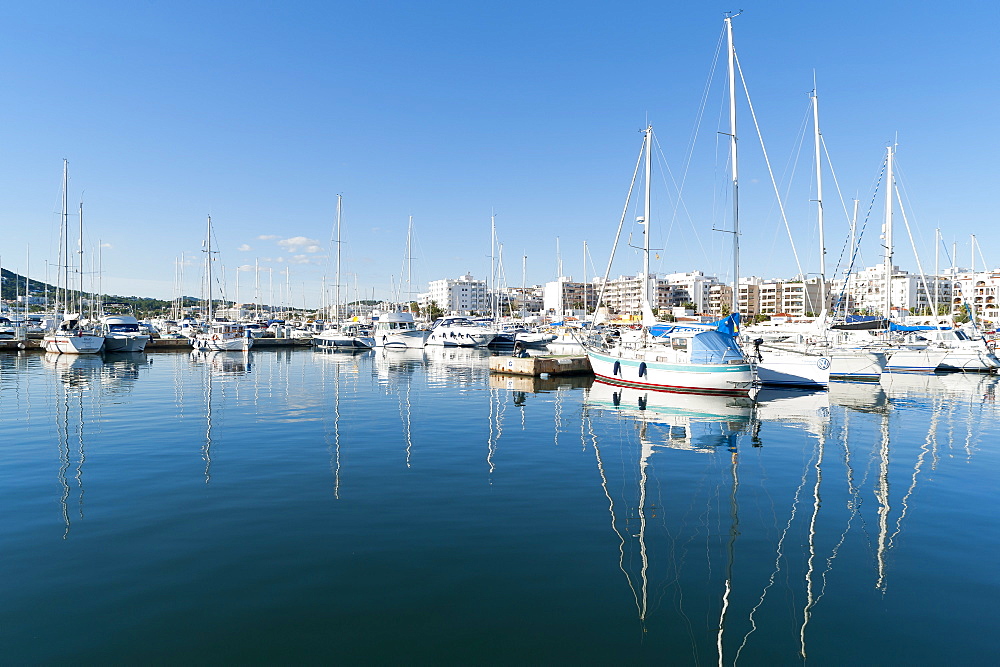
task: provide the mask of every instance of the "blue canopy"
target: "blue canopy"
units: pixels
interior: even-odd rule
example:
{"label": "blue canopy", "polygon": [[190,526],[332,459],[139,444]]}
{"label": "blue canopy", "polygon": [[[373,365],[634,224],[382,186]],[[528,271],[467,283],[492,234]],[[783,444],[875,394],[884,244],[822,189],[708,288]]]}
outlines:
{"label": "blue canopy", "polygon": [[719,321],[702,325],[693,325],[660,324],[650,327],[650,334],[655,337],[663,337],[674,331],[711,331],[710,327],[715,327],[714,331],[730,336],[735,336],[739,333],[740,319],[740,313],[733,313]]}
{"label": "blue canopy", "polygon": [[952,327],[942,327],[922,325],[918,326],[910,326],[900,325],[893,322],[890,322],[888,327],[890,331],[911,332],[933,330],[947,330]]}
{"label": "blue canopy", "polygon": [[699,364],[712,363],[723,364],[732,361],[744,361],[743,352],[739,347],[734,336],[717,330],[709,330],[694,336],[691,340],[691,363]]}

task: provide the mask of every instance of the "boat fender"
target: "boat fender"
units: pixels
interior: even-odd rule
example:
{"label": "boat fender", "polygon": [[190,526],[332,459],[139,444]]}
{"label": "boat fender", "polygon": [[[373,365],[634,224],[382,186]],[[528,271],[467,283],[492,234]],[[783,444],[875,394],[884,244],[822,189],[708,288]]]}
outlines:
{"label": "boat fender", "polygon": [[995,350],[996,346],[996,342],[995,340],[991,340],[986,343],[987,350],[988,349],[992,354]]}
{"label": "boat fender", "polygon": [[[641,378],[647,375],[647,366],[645,362],[641,362],[639,366],[639,377]],[[643,408],[640,409],[644,409],[644,406]]]}
{"label": "boat fender", "polygon": [[220,340],[218,334],[213,334],[212,339],[214,341]]}

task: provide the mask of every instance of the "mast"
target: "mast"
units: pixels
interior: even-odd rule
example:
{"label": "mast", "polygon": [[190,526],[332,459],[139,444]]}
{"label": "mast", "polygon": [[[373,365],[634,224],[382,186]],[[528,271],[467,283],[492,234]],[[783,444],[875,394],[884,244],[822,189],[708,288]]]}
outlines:
{"label": "mast", "polygon": [[[644,304],[643,311],[643,319],[651,319],[652,307],[650,269],[650,235],[651,181],[651,160],[652,126],[648,125],[645,131],[645,157],[644,168],[645,184],[643,221],[644,229],[643,264],[644,283],[642,296]],[[647,326],[651,326],[655,321],[644,322]]]}
{"label": "mast", "polygon": [[341,263],[342,259],[341,252],[341,233],[342,211],[342,195],[337,194],[337,261],[335,295],[335,313],[334,318],[336,322],[340,323],[341,291]]}
{"label": "mast", "polygon": [[522,255],[522,274],[521,299],[521,316],[522,324],[526,316],[526,265],[527,255]]}
{"label": "mast", "polygon": [[206,262],[206,271],[207,287],[206,291],[207,297],[207,321],[210,325],[214,318],[212,292],[212,261],[211,238],[212,236],[211,219],[210,214],[207,218]]}
{"label": "mast", "polygon": [[496,256],[496,252],[497,240],[495,224],[495,211],[491,210],[491,263],[490,276],[487,287],[487,294],[492,296],[490,297],[491,307],[491,315],[495,322],[499,319],[500,313],[498,287],[498,270]]}
{"label": "mast", "polygon": [[886,180],[886,195],[885,210],[884,233],[883,237],[885,250],[884,259],[885,285],[885,318],[891,318],[891,278],[893,266],[892,212],[893,174],[892,170],[893,146],[888,146],[886,162],[887,167]]}
{"label": "mast", "polygon": [[821,134],[819,126],[818,103],[818,94],[816,87],[814,74],[814,88],[812,96],[812,100],[814,123],[814,135],[816,170],[817,198],[817,212],[820,259],[820,280],[821,310],[825,311],[827,307],[827,293],[825,277],[825,257],[826,251],[824,233],[824,219],[821,160]]}
{"label": "mast", "polygon": [[68,310],[69,293],[68,224],[68,160],[64,159],[63,180],[61,217],[62,255],[62,298],[61,300],[64,316]]}
{"label": "mast", "polygon": [[938,317],[938,300],[940,284],[939,252],[940,248],[940,228],[935,228],[935,274],[934,281],[933,308],[933,312],[932,314],[935,319]]}
{"label": "mast", "polygon": [[738,13],[732,16],[726,16],[725,20],[728,46],[728,74],[729,96],[731,173],[732,177],[733,223],[733,280],[732,313],[739,312],[739,294],[738,290],[739,270],[739,226],[737,146],[735,67],[735,51],[732,27],[732,18],[739,15]]}
{"label": "mast", "polygon": [[83,204],[81,200],[79,207],[79,222],[78,257],[79,287],[77,296],[79,305],[78,310],[78,325],[82,324],[83,314],[83,296],[84,284],[83,263],[84,259],[83,242]]}

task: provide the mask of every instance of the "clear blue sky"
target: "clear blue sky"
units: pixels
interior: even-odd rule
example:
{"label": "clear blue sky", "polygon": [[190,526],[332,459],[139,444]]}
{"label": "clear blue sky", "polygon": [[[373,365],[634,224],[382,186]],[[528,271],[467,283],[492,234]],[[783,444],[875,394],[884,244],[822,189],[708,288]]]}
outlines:
{"label": "clear blue sky", "polygon": [[[70,160],[70,202],[85,201],[87,251],[101,243],[105,292],[171,298],[176,259],[187,256],[184,293],[197,295],[206,214],[212,214],[231,299],[235,296],[235,267],[261,265],[263,286],[283,284],[287,265],[295,304],[317,305],[329,250],[337,193],[344,195],[345,270],[356,274],[361,293],[387,297],[401,272],[408,215],[415,217],[414,281],[489,273],[490,211],[495,208],[508,284],[520,285],[522,257],[526,255],[528,283],[555,279],[557,236],[566,273],[580,279],[584,240],[597,267],[586,274],[603,273],[647,118],[652,124],[674,177],[680,179],[727,10],[745,10],[734,22],[739,57],[783,193],[804,272],[818,272],[810,126],[803,136],[814,70],[819,84],[821,124],[844,198],[861,198],[863,216],[888,143],[898,136],[898,162],[909,218],[926,270],[934,268],[934,227],[958,247],[959,265],[970,265],[969,234],[976,234],[989,265],[998,264],[995,110],[1000,106],[994,5],[984,3],[746,1],[736,5],[683,2],[88,2],[5,3],[0,9],[0,254],[5,267],[22,271],[29,243],[32,275],[40,279],[56,259],[62,158]],[[680,207],[668,193],[654,193],[658,272],[702,270],[730,279],[730,237],[711,229],[729,226],[722,81],[723,62],[712,80]],[[749,114],[740,104],[742,273],[777,278],[797,273]],[[848,229],[829,170],[824,179],[829,274],[836,266]],[[866,230],[863,264],[877,264],[881,202]],[[897,265],[916,270],[906,231],[897,215]],[[628,249],[617,259],[614,274],[635,273],[639,259]],[[253,300],[253,272],[241,272],[241,300]]]}

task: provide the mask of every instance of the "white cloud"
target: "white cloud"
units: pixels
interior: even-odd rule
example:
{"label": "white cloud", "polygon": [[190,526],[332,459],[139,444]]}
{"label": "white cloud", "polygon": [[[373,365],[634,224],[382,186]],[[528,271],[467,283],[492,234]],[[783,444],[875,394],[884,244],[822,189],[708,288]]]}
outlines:
{"label": "white cloud", "polygon": [[308,251],[308,247],[318,247],[320,243],[319,241],[302,236],[297,236],[277,241],[279,245],[285,248],[290,252],[301,252],[304,247]]}
{"label": "white cloud", "polygon": [[312,258],[307,255],[303,254],[299,254],[293,256],[289,261],[293,264],[320,264]]}
{"label": "white cloud", "polygon": [[323,249],[317,245],[310,245],[305,248],[305,252],[312,254],[322,252]]}
{"label": "white cloud", "polygon": [[280,238],[280,236],[276,235],[259,235],[261,236],[257,236],[258,240],[276,240]]}
{"label": "white cloud", "polygon": [[114,247],[111,243],[107,242],[102,242],[99,247],[102,248],[107,248],[111,249]]}
{"label": "white cloud", "polygon": [[246,264],[237,267],[237,271],[242,272],[251,272],[255,271],[255,265]]}
{"label": "white cloud", "polygon": [[240,245],[237,249],[239,251],[244,252],[252,250],[251,246],[245,243]]}

